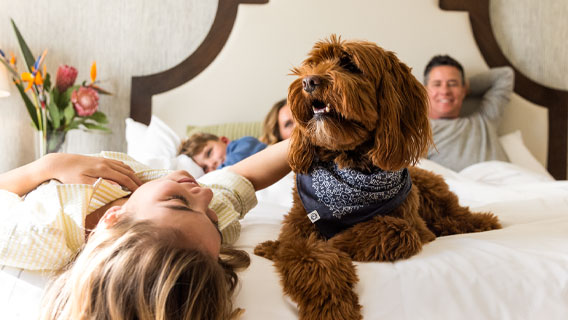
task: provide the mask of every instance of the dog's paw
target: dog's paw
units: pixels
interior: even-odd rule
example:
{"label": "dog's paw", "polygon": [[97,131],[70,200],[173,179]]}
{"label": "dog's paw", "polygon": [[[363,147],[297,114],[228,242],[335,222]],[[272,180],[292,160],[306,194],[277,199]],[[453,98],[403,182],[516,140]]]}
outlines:
{"label": "dog's paw", "polygon": [[281,274],[284,292],[292,298],[298,305],[300,319],[310,320],[315,319],[361,319],[361,308],[356,294],[353,289],[358,280],[355,268],[349,256],[343,252],[312,235],[308,239],[303,238],[281,243],[275,265]]}
{"label": "dog's paw", "polygon": [[422,248],[422,242],[417,231],[413,228],[405,221],[401,220],[402,221],[390,221],[386,225],[385,232],[381,237],[381,241],[379,244],[379,249],[382,253],[382,258],[387,261],[394,261],[409,258],[419,253]]}
{"label": "dog's paw", "polygon": [[254,250],[254,254],[265,258],[271,260],[273,260],[280,243],[278,242],[280,241],[266,241],[256,246]]}
{"label": "dog's paw", "polygon": [[322,305],[312,305],[299,311],[299,320],[320,320],[325,319],[358,320],[363,319],[361,312],[361,306],[355,301],[351,301],[348,299],[344,299],[338,303],[327,302]]}
{"label": "dog's paw", "polygon": [[437,219],[433,225],[433,229],[437,230],[438,235],[443,236],[457,234],[488,231],[501,228],[501,224],[499,222],[497,217],[490,213],[470,213],[466,207],[467,212],[464,214],[445,217]]}
{"label": "dog's paw", "polygon": [[498,220],[496,216],[491,213],[472,213],[472,219],[473,231],[476,232],[488,231],[496,229],[501,229],[502,227]]}
{"label": "dog's paw", "polygon": [[329,242],[335,247],[350,254],[353,260],[360,261],[394,261],[408,258],[420,252],[422,245],[422,241],[417,231],[406,221],[402,219],[386,216],[381,217],[377,217],[372,220],[356,225],[333,237]]}

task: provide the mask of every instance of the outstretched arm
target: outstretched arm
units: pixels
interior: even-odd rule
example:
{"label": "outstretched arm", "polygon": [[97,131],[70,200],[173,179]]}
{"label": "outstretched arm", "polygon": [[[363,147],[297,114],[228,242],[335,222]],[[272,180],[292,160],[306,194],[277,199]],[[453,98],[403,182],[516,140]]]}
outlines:
{"label": "outstretched arm", "polygon": [[290,171],[290,167],[288,163],[287,158],[289,144],[289,140],[285,140],[270,146],[265,149],[237,163],[228,169],[244,177],[249,180],[257,191],[267,187],[278,181]]}
{"label": "outstretched arm", "polygon": [[22,196],[32,190],[45,181],[52,179],[56,179],[63,183],[90,184],[94,183],[99,177],[113,181],[133,191],[143,183],[136,176],[131,168],[120,161],[109,159],[73,154],[53,153],[55,154],[49,154],[33,162],[0,175],[0,189],[7,190]]}
{"label": "outstretched arm", "polygon": [[500,121],[505,107],[510,100],[514,84],[514,72],[512,68],[508,67],[498,67],[477,75],[470,79],[470,95],[473,97],[481,97],[482,100],[479,106],[479,111],[492,121]]}

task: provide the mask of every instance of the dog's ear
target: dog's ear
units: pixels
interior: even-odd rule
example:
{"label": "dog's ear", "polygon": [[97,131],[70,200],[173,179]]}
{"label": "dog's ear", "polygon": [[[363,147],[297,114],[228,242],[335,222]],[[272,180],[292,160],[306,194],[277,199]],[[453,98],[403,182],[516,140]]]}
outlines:
{"label": "dog's ear", "polygon": [[316,147],[309,142],[309,139],[305,138],[307,133],[303,132],[304,128],[300,128],[296,126],[293,131],[290,139],[290,150],[288,154],[288,158],[290,166],[293,172],[307,174],[310,167],[315,159],[315,151]]}
{"label": "dog's ear", "polygon": [[416,164],[427,151],[432,142],[432,137],[428,115],[429,102],[425,88],[412,74],[410,68],[398,60],[393,52],[380,50],[383,56],[378,58],[382,60],[378,65],[380,65],[376,79],[378,79],[376,94],[378,107],[378,120],[374,146],[368,154],[374,165],[386,170],[398,170],[408,166]]}

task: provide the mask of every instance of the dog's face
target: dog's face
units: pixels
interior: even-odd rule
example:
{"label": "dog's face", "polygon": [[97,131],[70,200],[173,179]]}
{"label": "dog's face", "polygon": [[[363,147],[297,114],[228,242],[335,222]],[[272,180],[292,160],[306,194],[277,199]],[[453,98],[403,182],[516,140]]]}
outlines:
{"label": "dog's face", "polygon": [[377,78],[378,74],[369,72],[368,65],[362,64],[356,52],[336,41],[317,43],[309,57],[303,63],[301,67],[294,68],[293,73],[299,77],[290,85],[288,101],[293,115],[298,125],[307,139],[315,145],[325,149],[337,151],[342,150],[352,150],[371,136],[378,119],[376,89]]}
{"label": "dog's face", "polygon": [[431,137],[428,119],[428,102],[425,90],[410,72],[409,68],[398,60],[392,52],[385,51],[373,43],[362,41],[343,41],[332,35],[329,40],[318,42],[302,65],[291,71],[299,77],[290,85],[288,100],[296,125],[292,138],[292,149],[290,155],[290,162],[295,172],[307,172],[314,159],[325,154],[334,154],[334,159],[341,167],[352,166],[367,168],[371,165],[387,170],[399,169],[417,161],[431,142]]}

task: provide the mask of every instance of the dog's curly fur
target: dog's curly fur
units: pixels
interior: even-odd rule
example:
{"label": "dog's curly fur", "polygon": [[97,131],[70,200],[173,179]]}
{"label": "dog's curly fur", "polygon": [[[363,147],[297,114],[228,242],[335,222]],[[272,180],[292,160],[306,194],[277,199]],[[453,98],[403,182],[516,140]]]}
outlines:
{"label": "dog's curly fur", "polygon": [[293,73],[299,77],[289,87],[288,102],[297,125],[292,135],[289,161],[294,173],[309,173],[314,160],[333,161],[341,168],[354,168],[365,172],[377,167],[387,171],[408,168],[412,182],[410,193],[401,205],[386,215],[378,215],[341,232],[326,240],[309,220],[295,186],[293,192],[293,207],[284,220],[278,240],[265,242],[255,247],[255,254],[271,259],[281,275],[284,291],[298,304],[300,319],[361,319],[361,309],[357,296],[353,289],[358,279],[352,260],[361,261],[392,261],[408,258],[420,252],[422,246],[439,236],[462,233],[485,231],[500,228],[497,218],[489,213],[471,213],[468,208],[459,205],[457,196],[450,191],[443,178],[431,172],[413,167],[432,143],[428,117],[428,99],[424,88],[411,73],[410,68],[398,60],[393,52],[386,51],[371,42],[359,41],[344,41],[332,34],[330,39],[316,43],[309,56]]}

